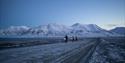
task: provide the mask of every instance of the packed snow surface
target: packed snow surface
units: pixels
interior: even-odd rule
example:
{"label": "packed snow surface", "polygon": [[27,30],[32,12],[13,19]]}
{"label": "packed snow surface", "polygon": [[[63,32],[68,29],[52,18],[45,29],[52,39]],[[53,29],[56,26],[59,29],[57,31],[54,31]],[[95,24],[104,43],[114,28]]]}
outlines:
{"label": "packed snow surface", "polygon": [[44,45],[34,46],[30,47],[18,48],[3,50],[0,50],[0,62],[3,63],[16,63],[14,62],[19,63],[46,63],[50,62],[60,56],[64,54],[66,54],[66,52],[67,52],[76,48],[77,48],[82,45],[85,45],[91,41],[82,41],[80,42],[75,42],[61,43],[54,44]]}
{"label": "packed snow surface", "polygon": [[102,41],[96,48],[96,49],[91,58],[89,61],[89,63],[125,63],[125,39],[123,38],[116,38],[114,39],[110,38],[108,39],[102,40]]}

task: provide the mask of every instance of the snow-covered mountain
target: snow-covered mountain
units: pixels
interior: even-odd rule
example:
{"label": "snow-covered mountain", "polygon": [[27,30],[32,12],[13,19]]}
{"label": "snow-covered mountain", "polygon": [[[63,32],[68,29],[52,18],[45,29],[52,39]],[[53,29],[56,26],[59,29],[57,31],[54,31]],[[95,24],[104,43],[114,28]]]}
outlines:
{"label": "snow-covered mountain", "polygon": [[67,26],[63,25],[55,24],[42,25],[37,27],[34,27],[30,28],[32,27],[22,26],[12,26],[6,29],[1,29],[0,31],[0,35],[5,35],[3,36],[10,35],[23,36],[23,35],[27,36],[25,35],[34,35],[38,36],[36,35],[41,36],[57,36],[72,35],[87,36],[112,36],[117,34],[113,32],[113,33],[110,31],[105,30],[94,24],[82,24],[76,23],[71,26]]}
{"label": "snow-covered mountain", "polygon": [[112,36],[117,34],[114,34],[106,30],[101,28],[95,24],[83,24],[77,23],[75,24],[74,24],[70,27],[72,27],[72,31],[71,32],[75,34],[86,36]]}
{"label": "snow-covered mountain", "polygon": [[123,35],[125,35],[125,27],[116,27],[116,28],[109,31],[116,33]]}
{"label": "snow-covered mountain", "polygon": [[90,33],[89,32],[97,33],[105,31],[107,31],[94,24],[83,24],[85,25],[77,23],[75,24],[72,25],[73,30],[72,28],[73,32],[79,33],[78,32]]}
{"label": "snow-covered mountain", "polygon": [[0,35],[22,35],[28,33],[27,31],[31,28],[30,27],[24,26],[10,26],[9,28],[5,29],[1,29],[0,31]]}

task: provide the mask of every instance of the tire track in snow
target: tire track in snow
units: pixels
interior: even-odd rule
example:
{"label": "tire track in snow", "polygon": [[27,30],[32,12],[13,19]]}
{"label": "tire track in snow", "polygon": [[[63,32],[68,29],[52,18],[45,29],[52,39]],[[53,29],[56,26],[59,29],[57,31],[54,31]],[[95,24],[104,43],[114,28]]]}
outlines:
{"label": "tire track in snow", "polygon": [[[91,53],[91,55],[96,46],[98,42],[97,40],[94,41],[89,43],[85,45],[81,45],[81,46],[75,49],[64,55],[63,55],[60,57],[49,63],[80,63],[81,59],[82,60],[85,60],[81,62],[85,62],[87,59],[87,58],[90,54],[88,53]],[[89,54],[89,55],[88,56],[88,54]],[[83,59],[83,58],[84,58],[85,59]]]}

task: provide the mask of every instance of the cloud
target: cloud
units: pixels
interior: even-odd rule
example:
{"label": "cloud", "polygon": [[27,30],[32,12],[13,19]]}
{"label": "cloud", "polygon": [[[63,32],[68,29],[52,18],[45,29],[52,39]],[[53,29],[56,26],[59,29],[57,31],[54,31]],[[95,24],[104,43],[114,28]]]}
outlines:
{"label": "cloud", "polygon": [[105,26],[110,27],[118,26],[120,24],[108,24]]}

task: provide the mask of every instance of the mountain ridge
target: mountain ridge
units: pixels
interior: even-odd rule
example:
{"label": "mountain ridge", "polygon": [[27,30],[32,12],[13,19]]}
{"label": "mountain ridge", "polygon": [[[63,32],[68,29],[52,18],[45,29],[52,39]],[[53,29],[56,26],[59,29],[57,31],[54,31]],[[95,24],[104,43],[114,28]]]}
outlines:
{"label": "mountain ridge", "polygon": [[68,26],[57,24],[51,24],[43,25],[35,27],[20,26],[12,26],[6,29],[1,29],[0,31],[0,35],[5,35],[3,36],[11,35],[9,36],[14,35],[20,36],[25,35],[34,35],[49,36],[57,36],[72,35],[87,36],[109,36],[118,35],[117,33],[112,31],[113,30],[108,31],[104,29],[103,29],[97,25],[95,24],[84,24],[76,23],[70,26]]}
{"label": "mountain ridge", "polygon": [[120,34],[125,35],[125,27],[116,27],[116,28],[109,30],[112,32]]}

